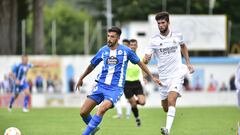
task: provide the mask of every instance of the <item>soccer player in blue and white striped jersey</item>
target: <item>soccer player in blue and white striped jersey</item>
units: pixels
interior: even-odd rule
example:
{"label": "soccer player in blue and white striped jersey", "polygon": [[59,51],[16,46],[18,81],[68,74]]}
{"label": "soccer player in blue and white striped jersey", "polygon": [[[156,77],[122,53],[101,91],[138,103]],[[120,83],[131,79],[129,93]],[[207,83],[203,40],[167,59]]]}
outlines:
{"label": "soccer player in blue and white striped jersey", "polygon": [[12,109],[12,107],[14,102],[18,96],[20,92],[22,92],[23,91],[25,95],[24,102],[23,112],[27,112],[29,111],[27,107],[30,99],[30,95],[29,86],[26,77],[28,70],[33,67],[44,67],[47,65],[40,65],[42,64],[37,65],[33,65],[29,63],[28,62],[28,57],[27,55],[23,55],[22,58],[22,62],[18,64],[14,65],[12,71],[10,73],[11,76],[14,80],[13,95],[10,100],[9,104],[8,109],[11,113]]}
{"label": "soccer player in blue and white striped jersey", "polygon": [[[121,30],[117,27],[113,27],[108,29],[107,38],[107,45],[104,45],[92,59],[90,64],[82,75],[81,75],[76,87],[78,90],[83,83],[83,80],[88,74],[92,72],[97,65],[102,61],[103,63],[102,70],[98,75],[96,79],[97,84],[82,106],[80,112],[80,114],[84,122],[88,125],[86,129],[81,135],[90,135],[94,134],[99,129],[98,126],[102,120],[103,116],[108,109],[112,108],[122,95],[123,93],[123,87],[124,87],[126,71],[129,60],[134,64],[138,64],[142,70],[148,74],[155,82],[161,85],[161,82],[157,78],[153,77],[147,67],[141,62],[139,58],[131,49],[124,45],[118,43],[121,34]],[[95,115],[92,117],[90,113],[96,105],[100,104],[101,103]]]}

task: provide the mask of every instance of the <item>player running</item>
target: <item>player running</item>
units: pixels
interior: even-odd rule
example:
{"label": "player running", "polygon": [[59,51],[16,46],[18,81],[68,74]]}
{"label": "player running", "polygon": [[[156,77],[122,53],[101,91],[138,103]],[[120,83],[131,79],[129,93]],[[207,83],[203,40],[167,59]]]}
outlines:
{"label": "player running", "polygon": [[[140,127],[141,125],[141,121],[139,115],[139,111],[137,107],[138,103],[140,105],[145,105],[145,96],[143,90],[143,88],[139,79],[141,70],[140,69],[138,66],[131,63],[128,63],[128,66],[126,76],[126,82],[124,88],[124,94],[128,101],[131,105],[131,109],[135,118],[137,125],[137,127]],[[138,47],[137,40],[135,39],[131,39],[130,42],[131,43],[127,46],[130,48],[136,53],[136,51]]]}
{"label": "player running", "polygon": [[46,67],[46,65],[35,65],[28,63],[28,57],[27,55],[23,55],[22,58],[22,62],[19,64],[14,65],[13,69],[12,70],[10,73],[10,75],[13,79],[14,80],[13,95],[10,99],[9,105],[8,107],[8,111],[10,112],[12,111],[12,107],[14,102],[17,98],[19,95],[19,93],[23,91],[25,95],[24,100],[23,112],[29,112],[28,108],[28,104],[30,99],[30,95],[29,86],[26,78],[28,70],[33,67]]}
{"label": "player running", "polygon": [[[118,43],[119,38],[120,40],[121,30],[117,27],[113,27],[108,29],[107,38],[107,45],[104,45],[92,59],[90,64],[82,75],[81,75],[77,84],[78,90],[83,84],[83,80],[88,74],[92,72],[97,65],[103,60],[103,64],[101,72],[98,75],[96,79],[97,84],[82,106],[80,112],[80,114],[83,120],[87,125],[85,130],[81,135],[90,135],[94,134],[98,130],[97,126],[98,127],[101,122],[103,117],[107,110],[112,108],[121,96],[123,92],[124,82],[125,84],[125,78],[127,66],[129,59],[133,63],[139,65],[143,71],[147,73],[157,84],[162,84],[158,79],[153,77],[153,76],[145,65],[140,60],[138,56],[129,48],[125,46]],[[96,105],[100,104],[101,103],[95,115],[92,117],[90,113]]]}
{"label": "player running", "polygon": [[182,65],[182,61],[181,54],[185,57],[186,64],[188,69],[190,73],[194,72],[193,66],[190,63],[188,51],[185,43],[184,43],[182,34],[178,32],[172,31],[169,27],[170,22],[169,19],[169,12],[159,12],[155,17],[160,33],[154,35],[151,39],[150,44],[147,48],[146,53],[144,59],[144,63],[148,63],[153,54],[155,56],[158,64],[159,79],[161,80],[163,86],[160,87],[160,92],[162,103],[163,110],[167,113],[166,127],[161,128],[161,133],[164,135],[169,135],[174,119],[176,111],[175,107],[177,98],[181,96],[181,93],[184,76]]}

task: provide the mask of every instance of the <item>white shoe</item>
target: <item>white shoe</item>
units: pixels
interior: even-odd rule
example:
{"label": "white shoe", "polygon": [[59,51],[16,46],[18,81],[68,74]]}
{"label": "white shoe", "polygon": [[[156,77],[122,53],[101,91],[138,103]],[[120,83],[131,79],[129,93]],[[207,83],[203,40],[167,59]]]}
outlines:
{"label": "white shoe", "polygon": [[23,108],[23,112],[28,112],[30,111],[26,108]]}
{"label": "white shoe", "polygon": [[168,130],[167,128],[163,127],[162,126],[161,131],[162,135],[169,135]]}
{"label": "white shoe", "polygon": [[12,108],[8,107],[8,111],[11,112],[12,112]]}
{"label": "white shoe", "polygon": [[114,119],[121,119],[121,115],[115,115],[111,117]]}

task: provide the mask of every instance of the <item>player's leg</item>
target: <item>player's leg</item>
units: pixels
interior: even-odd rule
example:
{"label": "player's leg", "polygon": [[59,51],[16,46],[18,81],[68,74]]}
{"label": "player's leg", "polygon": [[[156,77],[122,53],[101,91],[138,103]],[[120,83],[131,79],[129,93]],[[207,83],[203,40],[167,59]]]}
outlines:
{"label": "player's leg", "polygon": [[130,118],[130,114],[132,109],[131,110],[132,107],[137,105],[136,100],[135,98],[134,100],[134,94],[131,87],[131,85],[129,82],[125,84],[124,91],[125,98],[129,101],[128,102],[126,106],[126,118],[129,119]]}
{"label": "player's leg", "polygon": [[107,110],[111,108],[112,106],[112,102],[109,100],[104,100],[98,109],[96,114],[93,116],[86,129],[83,133],[82,135],[88,135],[92,134],[92,133],[98,126],[101,122],[103,117]]}
{"label": "player's leg", "polygon": [[20,86],[20,90],[23,90],[25,96],[24,99],[23,112],[28,112],[29,110],[28,111],[28,106],[30,99],[30,93],[31,95],[29,88],[29,86],[27,82],[24,83],[24,84]]}
{"label": "player's leg", "polygon": [[9,103],[8,110],[10,113],[12,111],[12,107],[14,102],[17,98],[19,94],[17,93],[13,93],[13,94],[10,99]]}
{"label": "player's leg", "polygon": [[131,114],[131,105],[128,101],[126,104],[126,119],[129,119]]}
{"label": "player's leg", "polygon": [[122,111],[121,100],[119,100],[116,104],[115,109],[116,107],[117,114],[112,117],[114,118],[118,118],[119,120],[122,116]]}
{"label": "player's leg", "polygon": [[14,102],[17,98],[19,94],[20,90],[20,86],[19,85],[15,85],[13,88],[13,94],[10,99],[8,109],[9,112],[10,110],[11,112],[12,108]]}
{"label": "player's leg", "polygon": [[171,129],[173,123],[176,111],[176,108],[175,107],[177,99],[179,95],[179,93],[175,91],[170,91],[168,97],[168,108],[167,117],[166,124],[166,128],[168,131],[169,134]]}
{"label": "player's leg", "polygon": [[237,93],[238,106],[240,109],[240,90],[238,88]]}
{"label": "player's leg", "polygon": [[97,104],[98,103],[94,100],[90,98],[87,98],[82,106],[80,110],[80,116],[81,116],[83,121],[84,121],[86,125],[91,121],[92,117],[90,113]]}

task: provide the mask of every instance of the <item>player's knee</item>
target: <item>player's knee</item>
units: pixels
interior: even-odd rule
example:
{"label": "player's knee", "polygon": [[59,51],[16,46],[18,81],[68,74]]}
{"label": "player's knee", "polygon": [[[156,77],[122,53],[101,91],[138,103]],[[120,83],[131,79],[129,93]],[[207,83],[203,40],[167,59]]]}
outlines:
{"label": "player's knee", "polygon": [[88,113],[84,111],[81,110],[80,112],[80,116],[83,117],[87,117],[88,115]]}
{"label": "player's knee", "polygon": [[164,112],[168,112],[168,107],[163,107]]}
{"label": "player's knee", "polygon": [[138,104],[143,105],[145,105],[146,101],[145,103],[145,100],[140,100],[139,99]]}

